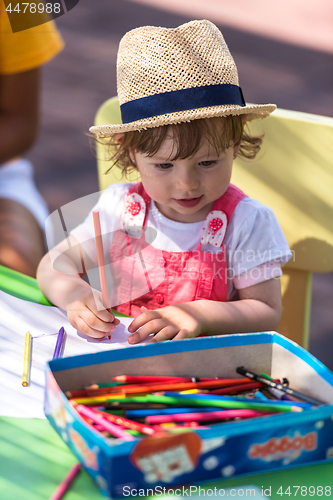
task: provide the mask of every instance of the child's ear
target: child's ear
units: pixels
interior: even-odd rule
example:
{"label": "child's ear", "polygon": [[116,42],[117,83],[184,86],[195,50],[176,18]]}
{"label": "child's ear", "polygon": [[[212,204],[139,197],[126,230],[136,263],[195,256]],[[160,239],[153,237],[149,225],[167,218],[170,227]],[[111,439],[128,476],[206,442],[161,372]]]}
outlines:
{"label": "child's ear", "polygon": [[136,163],[136,162],[134,154],[132,150],[130,148],[129,153],[129,155],[130,159],[134,166]]}
{"label": "child's ear", "polygon": [[242,122],[244,126],[247,122],[248,120],[248,119],[247,115],[242,115]]}
{"label": "child's ear", "polygon": [[120,144],[123,140],[124,136],[124,133],[116,133],[114,136],[115,143],[116,142]]}
{"label": "child's ear", "polygon": [[238,146],[234,147],[234,158],[235,160],[237,156],[241,145],[239,144]]}

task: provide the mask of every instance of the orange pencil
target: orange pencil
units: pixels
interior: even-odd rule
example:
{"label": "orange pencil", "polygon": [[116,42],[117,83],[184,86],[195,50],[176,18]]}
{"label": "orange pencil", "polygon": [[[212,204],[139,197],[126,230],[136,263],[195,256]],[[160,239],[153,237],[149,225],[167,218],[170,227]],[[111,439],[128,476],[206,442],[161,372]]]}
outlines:
{"label": "orange pencil", "polygon": [[99,269],[100,280],[102,297],[103,303],[106,309],[111,312],[107,283],[104,254],[102,237],[100,221],[99,213],[98,209],[93,212],[93,217],[95,236],[96,245],[97,251],[97,257]]}
{"label": "orange pencil", "polygon": [[[97,255],[101,288],[102,298],[103,303],[106,309],[111,313],[111,309],[108,290],[107,283],[107,279],[106,275],[104,254],[102,236],[100,222],[99,211],[95,210],[93,213],[93,217]],[[108,334],[108,338],[111,339],[111,334]]]}

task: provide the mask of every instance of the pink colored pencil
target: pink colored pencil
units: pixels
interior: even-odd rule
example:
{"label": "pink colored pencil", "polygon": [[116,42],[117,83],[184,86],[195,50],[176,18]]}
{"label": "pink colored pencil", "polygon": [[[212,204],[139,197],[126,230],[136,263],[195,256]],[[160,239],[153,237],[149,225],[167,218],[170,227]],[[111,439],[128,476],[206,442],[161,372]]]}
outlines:
{"label": "pink colored pencil", "polygon": [[97,257],[99,269],[100,280],[102,297],[103,303],[106,309],[111,312],[107,283],[107,279],[106,275],[104,254],[102,237],[100,221],[99,213],[98,209],[93,212],[93,217],[95,236],[96,245],[97,251]]}
{"label": "pink colored pencil", "polygon": [[120,427],[114,424],[107,420],[101,415],[99,414],[100,412],[92,410],[92,409],[87,407],[83,405],[76,405],[76,409],[82,417],[87,417],[93,421],[94,423],[98,424],[114,436],[127,441],[136,439],[129,434]]}
{"label": "pink colored pencil", "polygon": [[80,471],[81,467],[82,466],[78,463],[74,465],[65,478],[59,485],[54,493],[50,498],[49,500],[61,500],[70,487],[72,483]]}
{"label": "pink colored pencil", "polygon": [[94,412],[99,415],[104,417],[107,420],[121,427],[138,431],[144,434],[151,435],[157,434],[154,428],[144,424],[125,418],[121,416],[111,414],[99,410],[93,409]]}
{"label": "pink colored pencil", "polygon": [[[118,376],[111,377],[114,381],[127,383],[156,382],[195,382],[196,378],[192,377],[188,377],[158,376],[139,376],[122,375]],[[207,381],[216,380],[216,378],[202,378],[200,377],[199,381]]]}
{"label": "pink colored pencil", "polygon": [[145,418],[146,423],[151,425],[154,424],[160,424],[170,422],[205,421],[220,420],[239,417],[242,418],[249,418],[256,417],[269,414],[267,412],[263,412],[245,409],[227,410],[207,412],[197,412],[180,414],[160,415],[155,415],[149,416]]}

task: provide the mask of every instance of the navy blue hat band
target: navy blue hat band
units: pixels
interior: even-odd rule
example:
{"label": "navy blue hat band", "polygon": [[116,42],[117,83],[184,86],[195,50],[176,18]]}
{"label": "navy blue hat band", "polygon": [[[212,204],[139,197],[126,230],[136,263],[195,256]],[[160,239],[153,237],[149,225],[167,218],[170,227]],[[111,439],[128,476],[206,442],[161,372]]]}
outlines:
{"label": "navy blue hat band", "polygon": [[137,99],[125,103],[120,106],[123,124],[170,113],[213,106],[226,105],[233,105],[246,106],[245,101],[240,87],[232,84],[219,84],[215,85],[211,85],[191,88],[161,93]]}

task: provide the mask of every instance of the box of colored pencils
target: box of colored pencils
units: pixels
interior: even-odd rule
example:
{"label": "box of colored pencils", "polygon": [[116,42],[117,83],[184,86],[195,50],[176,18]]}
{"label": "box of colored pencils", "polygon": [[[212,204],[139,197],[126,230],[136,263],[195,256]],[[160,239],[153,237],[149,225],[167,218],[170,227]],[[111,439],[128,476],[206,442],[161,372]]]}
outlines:
{"label": "box of colored pencils", "polygon": [[289,467],[297,467],[333,459],[333,374],[311,354],[279,334],[271,333],[255,333],[194,339],[137,346],[92,354],[51,360],[47,365],[45,412],[50,422],[94,480],[101,491],[106,497],[117,498],[131,495],[131,490],[142,490],[147,495],[159,494],[165,488],[205,482],[218,482],[229,477],[267,472]]}

